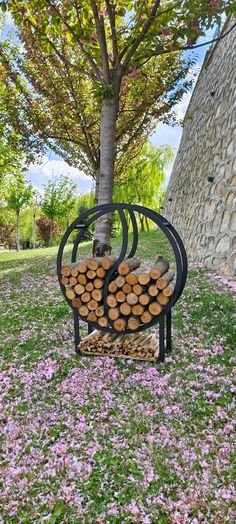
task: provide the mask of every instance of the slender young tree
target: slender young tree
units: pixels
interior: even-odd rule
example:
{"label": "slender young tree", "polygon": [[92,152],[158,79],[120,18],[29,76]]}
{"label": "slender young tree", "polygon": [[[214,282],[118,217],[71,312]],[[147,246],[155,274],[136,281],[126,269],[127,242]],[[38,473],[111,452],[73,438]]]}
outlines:
{"label": "slender young tree", "polygon": [[41,204],[41,209],[45,216],[49,218],[51,222],[50,235],[50,246],[52,246],[53,232],[53,225],[55,219],[60,219],[65,218],[71,209],[74,205],[76,196],[75,189],[76,191],[76,185],[72,183],[69,177],[65,176],[60,176],[59,178],[53,177],[44,188],[44,193],[43,198]]}
{"label": "slender young tree", "polygon": [[[182,52],[197,47],[196,43],[199,36],[205,35],[205,31],[220,22],[222,13],[229,14],[236,11],[235,0],[101,0],[10,0],[1,4],[8,5],[24,45],[23,57],[14,56],[9,59],[6,45],[1,51],[5,79],[15,83],[24,95],[31,112],[29,119],[32,128],[38,130],[38,136],[45,137],[58,152],[65,151],[69,161],[76,161],[97,177],[96,198],[99,205],[112,201],[115,166],[115,160],[127,151],[131,152],[135,141],[147,135],[157,120],[168,119],[171,109],[189,86],[183,82],[192,60],[182,58]],[[103,242],[108,242],[112,223],[105,217],[97,221],[96,238]],[[19,71],[25,76],[19,81]]]}
{"label": "slender young tree", "polygon": [[17,251],[20,251],[20,213],[23,207],[30,204],[34,195],[34,191],[31,183],[26,181],[25,180],[25,175],[22,173],[18,173],[11,177],[8,183],[8,187],[7,192],[5,198],[7,205],[9,209],[15,212],[16,216],[16,237]]}

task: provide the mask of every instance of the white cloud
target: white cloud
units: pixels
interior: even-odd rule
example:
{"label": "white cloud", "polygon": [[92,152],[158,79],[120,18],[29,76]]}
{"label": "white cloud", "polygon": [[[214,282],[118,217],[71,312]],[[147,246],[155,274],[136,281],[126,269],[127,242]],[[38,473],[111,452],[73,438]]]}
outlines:
{"label": "white cloud", "polygon": [[31,181],[33,185],[37,190],[42,191],[42,186],[48,182],[52,176],[68,175],[77,186],[79,192],[87,192],[91,190],[93,182],[91,178],[86,175],[80,170],[76,168],[69,166],[65,161],[61,159],[57,159],[51,160],[46,156],[44,156],[40,165],[34,164],[30,164],[27,174],[27,179]]}

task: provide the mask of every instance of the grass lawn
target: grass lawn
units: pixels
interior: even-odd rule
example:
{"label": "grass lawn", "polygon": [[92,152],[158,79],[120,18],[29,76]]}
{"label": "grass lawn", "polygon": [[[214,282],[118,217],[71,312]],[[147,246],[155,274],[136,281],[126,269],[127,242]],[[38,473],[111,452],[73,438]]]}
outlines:
{"label": "grass lawn", "polygon": [[[234,340],[235,326],[234,316],[235,304],[231,290],[201,268],[191,268],[188,283],[179,303],[174,307],[174,349],[164,364],[139,363],[120,359],[79,357],[74,354],[71,311],[62,296],[57,283],[55,264],[56,248],[24,252],[0,253],[1,328],[0,389],[2,447],[0,468],[1,488],[0,523],[34,523],[105,524],[109,523],[168,524],[195,524],[199,523],[220,524],[235,522],[235,505],[233,454],[235,445],[234,426],[235,411],[234,402],[236,387],[232,382],[236,367]],[[142,234],[139,255],[146,259],[166,250],[165,241],[155,232]],[[82,254],[89,252],[91,244],[83,245]],[[119,239],[113,239],[113,252],[117,249]]]}

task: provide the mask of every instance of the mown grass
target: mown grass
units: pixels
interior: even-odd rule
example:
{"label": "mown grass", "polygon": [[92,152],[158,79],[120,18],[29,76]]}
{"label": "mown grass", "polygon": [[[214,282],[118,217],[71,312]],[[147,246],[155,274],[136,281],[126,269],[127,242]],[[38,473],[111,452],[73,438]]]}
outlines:
{"label": "mown grass", "polygon": [[[234,523],[233,457],[235,444],[233,431],[235,387],[233,383],[235,364],[235,302],[230,291],[213,280],[203,268],[190,269],[187,286],[173,313],[174,335],[173,351],[164,364],[152,365],[117,359],[76,357],[73,345],[73,327],[71,311],[61,294],[56,277],[56,248],[0,254],[1,314],[0,320],[1,338],[1,372],[0,377],[2,449],[1,465],[2,517],[4,524],[59,522],[75,524],[106,523],[169,524],[206,522],[211,524]],[[140,234],[139,257],[152,260],[161,252],[171,259],[165,240],[155,232]],[[81,246],[81,256],[90,252],[91,242]],[[113,242],[113,252],[118,252],[121,238],[117,237]],[[69,257],[70,245],[64,256]]]}

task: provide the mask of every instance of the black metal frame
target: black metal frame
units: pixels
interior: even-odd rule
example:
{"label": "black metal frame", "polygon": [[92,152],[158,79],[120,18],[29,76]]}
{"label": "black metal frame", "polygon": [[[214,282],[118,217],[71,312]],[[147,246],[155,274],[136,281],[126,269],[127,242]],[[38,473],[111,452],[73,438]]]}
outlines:
{"label": "black metal frame", "polygon": [[[134,256],[138,245],[138,229],[135,214],[135,212],[142,214],[153,221],[163,232],[167,238],[173,250],[176,264],[176,283],[173,295],[172,295],[168,304],[164,307],[163,311],[148,324],[142,325],[134,332],[136,333],[151,327],[159,322],[159,361],[163,362],[165,357],[165,352],[171,351],[171,309],[181,295],[185,285],[187,277],[187,258],[185,249],[182,241],[179,235],[172,225],[162,216],[158,213],[145,207],[137,205],[118,203],[97,206],[85,212],[70,225],[63,237],[59,247],[57,259],[57,273],[60,286],[63,294],[68,303],[73,310],[74,320],[75,346],[77,354],[80,354],[78,347],[80,340],[79,318],[78,310],[72,307],[71,302],[66,296],[65,292],[65,288],[61,282],[61,271],[62,259],[64,248],[71,233],[77,228],[78,232],[74,242],[71,259],[71,262],[76,262],[79,245],[85,231],[92,223],[105,214],[117,211],[120,217],[123,233],[122,245],[120,254],[116,261],[108,271],[104,281],[103,295],[104,297],[104,307],[106,312],[108,307],[106,301],[109,282],[116,271],[120,263],[126,258],[130,258]],[[128,227],[124,211],[128,212],[131,220],[133,231],[133,240],[132,247],[128,255],[126,255],[128,244]],[[88,331],[90,333],[95,328],[105,332],[117,333],[113,325],[106,327],[101,327],[94,323],[88,322],[86,318],[81,317],[82,320],[88,323]],[[126,329],[124,333],[133,333],[132,330]]]}

